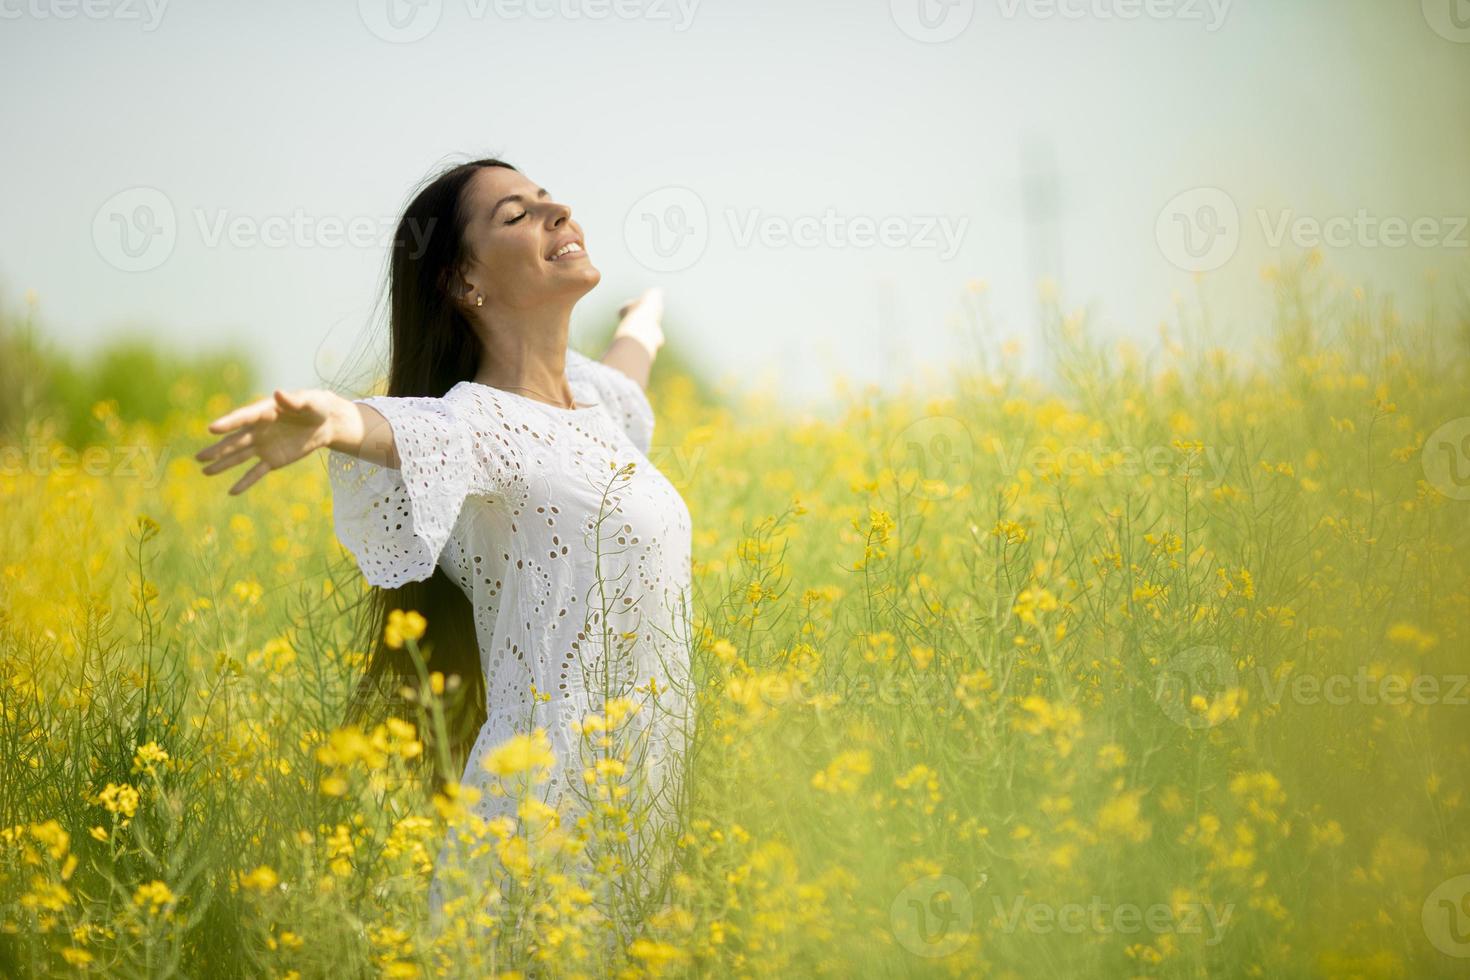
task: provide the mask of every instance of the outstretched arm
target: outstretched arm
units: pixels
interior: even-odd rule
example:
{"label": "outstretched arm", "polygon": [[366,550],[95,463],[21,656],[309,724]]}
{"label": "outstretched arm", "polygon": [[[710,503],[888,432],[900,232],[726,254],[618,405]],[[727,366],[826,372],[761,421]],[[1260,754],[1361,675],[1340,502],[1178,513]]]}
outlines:
{"label": "outstretched arm", "polygon": [[272,470],[282,468],[323,447],[350,454],[366,461],[395,469],[400,466],[391,426],[377,410],[324,390],[306,389],[289,392],[277,389],[272,396],[241,407],[211,422],[208,431],[226,436],[196,454],[205,475],[216,475],[258,456],[258,461],[229,489],[232,496],[243,492]]}
{"label": "outstretched arm", "polygon": [[601,362],[622,372],[646,390],[653,361],[664,341],[661,323],[663,308],[662,288],[654,287],[646,291],[638,298],[624,305],[619,311],[620,321],[609,347],[602,357]]}
{"label": "outstretched arm", "polygon": [[641,387],[646,390],[654,357],[646,348],[631,338],[625,337],[614,337],[601,359],[601,363],[614,368],[626,375]]}

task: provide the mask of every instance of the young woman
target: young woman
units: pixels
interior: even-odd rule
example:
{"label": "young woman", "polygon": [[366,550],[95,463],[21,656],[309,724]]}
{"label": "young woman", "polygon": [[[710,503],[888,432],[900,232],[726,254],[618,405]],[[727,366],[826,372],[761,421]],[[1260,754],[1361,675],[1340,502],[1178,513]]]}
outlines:
{"label": "young woman", "polygon": [[[648,460],[654,418],[643,388],[663,338],[657,290],[625,307],[613,341],[600,363],[567,348],[571,308],[601,280],[570,209],[502,160],[483,159],[446,169],[418,191],[399,224],[390,267],[390,358],[387,395],[350,400],[324,390],[284,391],[226,414],[209,427],[225,437],[197,454],[208,475],[257,459],[229,492],[241,494],[267,473],[327,447],[336,532],[372,586],[372,653],[350,714],[360,715],[370,693],[419,681],[408,651],[382,641],[392,610],[413,610],[425,615],[432,670],[459,675],[468,687],[465,710],[450,724],[452,773],[436,772],[436,787],[450,776],[481,791],[474,810],[483,818],[516,814],[515,797],[493,793],[496,778],[483,766],[487,752],[516,735],[543,729],[556,758],[549,780],[531,791],[548,803],[593,812],[583,772],[610,749],[577,731],[585,716],[604,714],[610,698],[629,715],[616,743],[638,787],[630,807],[648,818],[633,845],[667,827],[677,807],[688,735],[688,645],[691,521],[682,496]],[[431,907],[442,906],[442,879],[437,867]]]}

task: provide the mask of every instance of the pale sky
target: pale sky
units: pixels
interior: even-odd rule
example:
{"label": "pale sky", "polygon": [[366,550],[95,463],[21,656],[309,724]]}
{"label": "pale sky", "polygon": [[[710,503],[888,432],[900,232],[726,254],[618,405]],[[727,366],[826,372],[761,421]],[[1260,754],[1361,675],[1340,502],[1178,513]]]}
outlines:
{"label": "pale sky", "polygon": [[1311,244],[1314,225],[1337,229],[1322,246],[1328,264],[1350,281],[1414,289],[1424,269],[1464,273],[1470,248],[1470,4],[1463,0],[952,0],[776,3],[772,0],[400,0],[238,4],[151,0],[0,0],[0,124],[6,134],[0,201],[0,298],[13,305],[34,288],[50,335],[81,349],[132,325],[184,347],[247,339],[270,386],[319,384],[382,329],[370,317],[382,283],[387,234],[413,187],[442,161],[499,154],[572,206],[603,281],[573,313],[573,343],[649,284],[666,288],[668,342],[731,383],[764,384],[795,401],[829,396],[834,375],[887,385],[959,349],[952,325],[968,280],[983,279],[1002,328],[1036,350],[1032,314],[1038,276],[1057,275],[1069,306],[1092,304],[1103,330],[1150,340],[1199,265],[1237,340],[1260,322],[1260,270],[1275,240]]}

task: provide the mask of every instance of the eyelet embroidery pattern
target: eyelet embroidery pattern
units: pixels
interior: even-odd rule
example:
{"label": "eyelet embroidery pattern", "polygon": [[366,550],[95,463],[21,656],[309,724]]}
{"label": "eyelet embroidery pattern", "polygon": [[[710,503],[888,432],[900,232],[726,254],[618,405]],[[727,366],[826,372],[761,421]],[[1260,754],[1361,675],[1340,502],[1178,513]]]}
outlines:
{"label": "eyelet embroidery pattern", "polygon": [[[637,758],[652,802],[648,834],[672,818],[689,732],[690,514],[680,494],[648,459],[655,416],[640,386],[615,369],[569,349],[566,374],[578,403],[598,410],[562,409],[473,382],[460,382],[441,398],[374,396],[360,400],[380,412],[392,427],[402,468],[388,470],[333,450],[328,459],[337,535],[372,585],[391,587],[428,578],[441,566],[472,601],[487,693],[487,720],[468,759],[462,782],[482,791],[475,809],[481,817],[514,816],[514,798],[495,795],[481,761],[493,746],[533,726],[543,728],[559,761],[536,795],[579,812],[583,745],[572,724],[603,709],[603,699],[624,696],[645,704],[633,729],[645,751]],[[439,871],[454,842],[446,840],[430,893],[430,913],[437,915],[444,899]],[[655,705],[646,690],[652,677],[660,690]],[[532,705],[530,687],[551,699]],[[620,475],[620,467],[635,462],[632,475]]]}

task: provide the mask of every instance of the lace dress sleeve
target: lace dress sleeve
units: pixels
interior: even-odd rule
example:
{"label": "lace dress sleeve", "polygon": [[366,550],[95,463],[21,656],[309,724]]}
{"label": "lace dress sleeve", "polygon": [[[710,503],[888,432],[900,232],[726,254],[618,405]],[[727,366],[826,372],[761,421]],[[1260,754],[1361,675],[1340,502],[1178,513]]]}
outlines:
{"label": "lace dress sleeve", "polygon": [[477,432],[446,398],[374,396],[357,400],[379,411],[391,426],[401,468],[383,467],[335,450],[329,451],[328,468],[333,497],[334,528],[340,541],[353,555],[369,584],[389,588],[431,577],[467,496],[501,494],[520,469],[511,442],[498,432]]}
{"label": "lace dress sleeve", "polygon": [[617,369],[568,348],[567,355],[567,370],[570,378],[581,378],[594,388],[611,416],[619,423],[637,448],[646,455],[649,451],[655,422],[653,409],[642,386]]}

